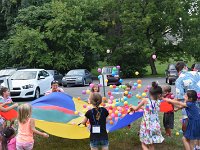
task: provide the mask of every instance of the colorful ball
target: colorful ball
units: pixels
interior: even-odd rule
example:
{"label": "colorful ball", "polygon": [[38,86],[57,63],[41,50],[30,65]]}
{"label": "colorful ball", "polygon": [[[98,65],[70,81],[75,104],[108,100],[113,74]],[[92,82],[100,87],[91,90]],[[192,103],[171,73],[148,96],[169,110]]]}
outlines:
{"label": "colorful ball", "polygon": [[117,69],[118,68],[114,67],[113,66],[112,71],[116,71]]}
{"label": "colorful ball", "polygon": [[99,67],[97,71],[100,73],[102,72],[101,67],[100,69]]}
{"label": "colorful ball", "polygon": [[158,57],[156,55],[152,55],[152,58],[155,59]]}
{"label": "colorful ball", "polygon": [[128,93],[128,91],[126,91],[123,93],[127,95]]}
{"label": "colorful ball", "polygon": [[110,100],[114,100],[114,96],[110,96]]}
{"label": "colorful ball", "polygon": [[142,80],[137,80],[138,85],[139,84],[142,84]]}
{"label": "colorful ball", "polygon": [[112,125],[115,123],[111,120],[109,123]]}
{"label": "colorful ball", "polygon": [[176,136],[179,136],[179,132],[176,132]]}
{"label": "colorful ball", "polygon": [[87,92],[85,93],[90,94],[91,91],[89,89],[85,91]]}
{"label": "colorful ball", "polygon": [[114,91],[117,92],[119,91],[119,88],[115,88]]}
{"label": "colorful ball", "polygon": [[105,82],[108,82],[108,79],[106,79]]}
{"label": "colorful ball", "polygon": [[137,71],[136,70],[135,75],[139,75],[139,72]]}
{"label": "colorful ball", "polygon": [[123,81],[123,79],[120,79],[119,82],[122,83]]}
{"label": "colorful ball", "polygon": [[113,85],[113,88],[116,88],[116,85]]}
{"label": "colorful ball", "polygon": [[79,97],[76,99],[81,100],[81,98]]}
{"label": "colorful ball", "polygon": [[93,88],[94,86],[94,84],[92,82],[90,85],[90,88]]}
{"label": "colorful ball", "polygon": [[128,102],[126,101],[125,100],[124,105],[128,105]]}
{"label": "colorful ball", "polygon": [[108,99],[106,97],[102,97],[102,100],[105,101]]}
{"label": "colorful ball", "polygon": [[98,77],[99,81],[101,79],[101,75],[99,75]]}
{"label": "colorful ball", "polygon": [[108,86],[111,88],[113,88],[113,85]]}
{"label": "colorful ball", "polygon": [[86,92],[85,90],[84,90],[82,90],[82,94],[84,94],[85,96]]}
{"label": "colorful ball", "polygon": [[76,111],[74,113],[75,115],[79,115],[77,114],[80,112]]}
{"label": "colorful ball", "polygon": [[120,66],[118,64],[117,69],[120,69]]}
{"label": "colorful ball", "polygon": [[99,88],[100,87],[104,86],[102,84],[98,84]]}
{"label": "colorful ball", "polygon": [[142,94],[143,97],[146,97],[147,95],[144,91]]}
{"label": "colorful ball", "polygon": [[132,84],[136,87],[138,86],[138,83],[136,83]]}
{"label": "colorful ball", "polygon": [[140,84],[138,84],[138,88],[141,88],[143,86]]}

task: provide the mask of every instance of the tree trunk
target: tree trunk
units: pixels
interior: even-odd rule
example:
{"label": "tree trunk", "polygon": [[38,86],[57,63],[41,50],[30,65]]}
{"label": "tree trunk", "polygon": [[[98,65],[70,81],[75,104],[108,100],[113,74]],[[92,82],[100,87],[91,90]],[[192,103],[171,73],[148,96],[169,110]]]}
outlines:
{"label": "tree trunk", "polygon": [[156,68],[154,59],[153,59],[151,55],[150,61],[150,65],[152,73],[152,75],[157,75],[158,74]]}

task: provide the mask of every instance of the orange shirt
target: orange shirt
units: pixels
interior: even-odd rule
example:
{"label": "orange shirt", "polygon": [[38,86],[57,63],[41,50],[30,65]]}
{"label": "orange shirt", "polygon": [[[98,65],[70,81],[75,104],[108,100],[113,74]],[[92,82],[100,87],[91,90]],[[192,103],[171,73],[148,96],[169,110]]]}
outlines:
{"label": "orange shirt", "polygon": [[34,142],[33,135],[33,130],[32,132],[30,121],[31,123],[31,118],[29,118],[26,123],[23,124],[23,123],[18,122],[18,132],[16,140],[17,142],[22,143]]}

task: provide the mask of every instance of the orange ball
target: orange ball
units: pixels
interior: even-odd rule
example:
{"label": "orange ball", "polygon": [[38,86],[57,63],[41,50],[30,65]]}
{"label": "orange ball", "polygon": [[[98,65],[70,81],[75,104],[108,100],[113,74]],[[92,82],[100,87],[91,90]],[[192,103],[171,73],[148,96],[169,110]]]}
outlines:
{"label": "orange ball", "polygon": [[80,96],[79,98],[78,96],[78,100],[81,100]]}
{"label": "orange ball", "polygon": [[138,85],[139,84],[142,84],[142,80],[137,80]]}
{"label": "orange ball", "polygon": [[109,123],[112,125],[115,123],[111,120]]}
{"label": "orange ball", "polygon": [[105,101],[108,99],[105,97],[103,97],[102,100]]}

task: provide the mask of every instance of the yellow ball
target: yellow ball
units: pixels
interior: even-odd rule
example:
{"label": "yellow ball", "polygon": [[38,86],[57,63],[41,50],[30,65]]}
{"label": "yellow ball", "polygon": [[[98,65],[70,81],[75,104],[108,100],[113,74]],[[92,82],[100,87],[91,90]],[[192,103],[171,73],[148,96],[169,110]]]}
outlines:
{"label": "yellow ball", "polygon": [[139,72],[137,71],[136,70],[135,75],[139,75]]}
{"label": "yellow ball", "polygon": [[179,136],[179,132],[176,132],[176,136]]}
{"label": "yellow ball", "polygon": [[110,88],[113,88],[113,85],[110,85]]}
{"label": "yellow ball", "polygon": [[147,95],[144,91],[142,94],[143,97],[146,97]]}
{"label": "yellow ball", "polygon": [[138,84],[138,88],[141,88],[143,86],[140,84]]}
{"label": "yellow ball", "polygon": [[125,100],[124,105],[128,105],[128,102],[126,101]]}
{"label": "yellow ball", "polygon": [[117,111],[116,109],[115,114],[118,114],[118,110]]}
{"label": "yellow ball", "polygon": [[128,93],[128,91],[123,92],[127,95]]}
{"label": "yellow ball", "polygon": [[112,107],[115,108],[115,104],[112,104]]}
{"label": "yellow ball", "polygon": [[136,94],[137,99],[140,95],[138,94]]}
{"label": "yellow ball", "polygon": [[112,110],[109,110],[109,114],[113,113],[112,112]]}
{"label": "yellow ball", "polygon": [[90,94],[90,90],[86,90],[86,93],[89,94]]}
{"label": "yellow ball", "polygon": [[106,79],[105,82],[108,82],[108,79]]}
{"label": "yellow ball", "polygon": [[75,111],[74,114],[77,115],[78,115],[78,111]]}

